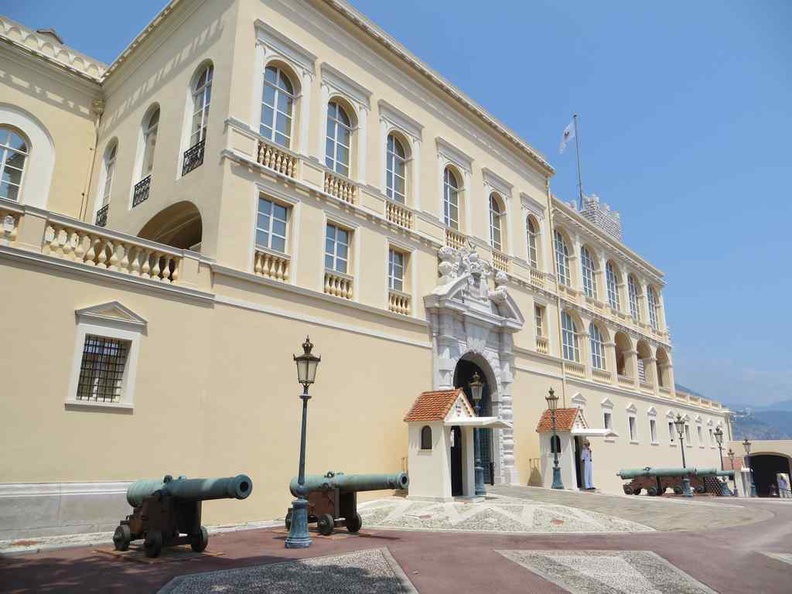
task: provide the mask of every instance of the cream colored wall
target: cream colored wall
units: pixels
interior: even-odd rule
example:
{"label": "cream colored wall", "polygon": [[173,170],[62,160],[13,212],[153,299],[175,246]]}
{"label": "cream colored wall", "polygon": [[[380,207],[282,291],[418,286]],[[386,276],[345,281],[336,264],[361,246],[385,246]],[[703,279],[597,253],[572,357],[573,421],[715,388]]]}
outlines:
{"label": "cream colored wall", "polygon": [[[426,423],[415,422],[409,424],[408,436],[409,466],[410,484],[408,488],[408,495],[412,498],[451,498],[450,481],[450,470],[448,453],[450,445],[448,441],[449,431],[444,427],[442,422]],[[421,430],[426,425],[430,426],[432,433],[432,450],[421,450]]]}
{"label": "cream colored wall", "polygon": [[[98,84],[83,81],[33,57],[16,52],[4,45],[0,45],[0,106],[9,105],[27,114],[39,122],[49,135],[55,150],[55,161],[48,195],[41,197],[47,209],[72,217],[79,217],[83,194],[87,189],[95,144],[95,116],[92,110],[92,101],[100,95]],[[32,146],[26,167],[26,174],[30,169],[30,160],[35,159],[44,147]],[[33,200],[32,195],[25,202]]]}

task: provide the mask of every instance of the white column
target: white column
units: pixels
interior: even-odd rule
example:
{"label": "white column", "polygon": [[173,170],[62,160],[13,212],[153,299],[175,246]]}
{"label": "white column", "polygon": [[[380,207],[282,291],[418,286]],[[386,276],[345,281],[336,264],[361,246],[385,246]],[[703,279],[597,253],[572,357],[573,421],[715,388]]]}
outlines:
{"label": "white column", "polygon": [[308,71],[302,71],[302,87],[300,113],[300,135],[299,152],[303,155],[308,156],[309,144],[310,120],[312,115],[311,108],[311,97],[313,93],[313,75]]}
{"label": "white column", "polygon": [[359,108],[358,136],[357,140],[358,156],[357,181],[362,184],[366,183],[367,170],[368,144],[369,140],[368,135],[368,122],[369,112],[367,107],[361,105]]}
{"label": "white column", "polygon": [[378,146],[380,147],[380,160],[379,165],[380,177],[380,191],[385,194],[387,181],[386,175],[387,165],[387,142],[389,123],[383,119],[380,119]]}
{"label": "white column", "polygon": [[330,97],[330,90],[326,83],[322,82],[321,87],[320,123],[315,155],[320,163],[325,164],[325,150],[328,102]]}
{"label": "white column", "polygon": [[412,150],[412,157],[409,174],[411,179],[412,191],[412,207],[417,210],[421,210],[420,189],[420,179],[421,175],[420,168],[420,160],[421,140],[416,138],[417,139],[413,139]]}
{"label": "white column", "polygon": [[471,173],[466,170],[462,170],[463,175],[464,193],[463,193],[465,217],[465,225],[462,233],[473,236],[472,224],[471,205],[472,201],[471,180]]}

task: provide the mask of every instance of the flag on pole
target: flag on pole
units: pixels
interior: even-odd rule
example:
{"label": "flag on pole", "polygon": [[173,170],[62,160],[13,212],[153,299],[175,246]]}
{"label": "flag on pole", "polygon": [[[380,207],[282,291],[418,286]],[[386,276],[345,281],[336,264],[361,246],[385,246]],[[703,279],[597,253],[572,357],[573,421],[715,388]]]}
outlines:
{"label": "flag on pole", "polygon": [[562,135],[562,139],[560,145],[560,152],[562,155],[565,151],[567,143],[573,139],[575,135],[574,118],[564,130]]}

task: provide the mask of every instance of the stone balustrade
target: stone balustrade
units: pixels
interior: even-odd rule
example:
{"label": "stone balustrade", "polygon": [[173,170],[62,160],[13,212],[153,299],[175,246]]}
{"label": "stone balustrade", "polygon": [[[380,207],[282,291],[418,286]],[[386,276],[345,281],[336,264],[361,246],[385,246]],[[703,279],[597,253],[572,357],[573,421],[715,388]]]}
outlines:
{"label": "stone balustrade", "polygon": [[618,374],[617,377],[617,383],[621,386],[634,387],[634,381],[631,377]]}
{"label": "stone balustrade", "polygon": [[543,273],[538,270],[532,267],[529,272],[530,274],[530,282],[536,286],[540,287],[544,287],[545,281]]}
{"label": "stone balustrade", "polygon": [[654,391],[654,385],[650,382],[645,381],[641,381],[639,384],[641,390],[647,393],[653,393]]}
{"label": "stone balustrade", "polygon": [[385,208],[387,220],[400,226],[409,229],[413,229],[413,212],[408,208],[398,203],[390,201],[386,201]]}
{"label": "stone balustrade", "polygon": [[277,253],[257,246],[255,253],[254,264],[254,270],[255,274],[276,280],[285,281],[289,279],[290,258],[289,255]]}
{"label": "stone balustrade", "polygon": [[548,354],[549,350],[549,342],[547,338],[542,336],[536,336],[536,345],[537,351],[544,354]]}
{"label": "stone balustrade", "polygon": [[608,383],[612,382],[612,376],[611,372],[603,369],[593,368],[592,371],[592,375],[594,379],[600,381]]}
{"label": "stone balustrade", "polygon": [[492,266],[497,270],[505,272],[508,272],[508,264],[509,260],[507,255],[502,252],[493,249],[492,256]]}
{"label": "stone balustrade", "polygon": [[585,371],[585,366],[581,363],[569,361],[564,361],[563,365],[565,370],[567,374],[579,377],[584,378],[586,374]]}
{"label": "stone balustrade", "polygon": [[18,233],[20,213],[15,206],[0,204],[0,245],[7,245],[15,241]]}
{"label": "stone balustrade", "polygon": [[466,246],[467,240],[466,236],[459,232],[450,228],[446,228],[446,246],[456,249],[460,249]]}
{"label": "stone balustrade", "polygon": [[391,290],[390,289],[388,303],[390,311],[399,314],[406,315],[410,315],[411,311],[411,300],[410,295],[399,291]]}
{"label": "stone balustrade", "polygon": [[326,294],[345,299],[352,299],[353,295],[353,277],[334,271],[325,271],[324,284],[324,293]]}
{"label": "stone balustrade", "polygon": [[351,180],[329,171],[325,171],[324,178],[324,191],[333,196],[351,204],[356,204],[357,185]]}
{"label": "stone balustrade", "polygon": [[279,173],[295,179],[298,157],[285,149],[274,144],[264,139],[260,139],[258,145],[258,151],[257,162],[262,165]]}

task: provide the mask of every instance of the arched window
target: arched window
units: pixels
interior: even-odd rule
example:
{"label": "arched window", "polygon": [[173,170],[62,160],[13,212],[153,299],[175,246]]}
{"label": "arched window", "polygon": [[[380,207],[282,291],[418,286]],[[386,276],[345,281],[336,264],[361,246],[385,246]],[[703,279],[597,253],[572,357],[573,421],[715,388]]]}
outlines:
{"label": "arched window", "polygon": [[203,68],[200,74],[196,77],[192,94],[193,112],[191,127],[190,144],[190,148],[205,140],[206,136],[207,123],[211,97],[211,93],[213,74],[213,66],[210,64]]}
{"label": "arched window", "polygon": [[326,166],[337,173],[348,177],[350,170],[350,160],[352,129],[350,117],[342,106],[337,101],[331,101],[328,105],[326,140]]}
{"label": "arched window", "polygon": [[561,454],[560,437],[557,435],[551,435],[551,454]]}
{"label": "arched window", "polygon": [[596,369],[604,370],[606,369],[605,346],[602,333],[599,327],[595,324],[591,323],[589,328],[590,336],[590,341],[592,361],[592,367]]}
{"label": "arched window", "polygon": [[606,277],[608,301],[611,308],[615,310],[620,310],[620,299],[618,286],[619,284],[619,278],[613,263],[609,261],[606,266]]}
{"label": "arched window", "polygon": [[639,304],[639,291],[637,281],[633,275],[628,275],[628,294],[630,310],[631,315],[636,321],[640,321],[641,318]]}
{"label": "arched window", "polygon": [[529,215],[526,220],[528,256],[529,265],[534,268],[538,268],[538,226],[533,217]]}
{"label": "arched window", "polygon": [[156,147],[158,126],[160,115],[160,110],[157,106],[144,122],[143,137],[144,148],[141,175],[142,178],[148,177],[151,173],[153,168],[155,148]]}
{"label": "arched window", "polygon": [[113,142],[110,147],[109,146],[105,153],[104,168],[104,184],[102,192],[102,206],[105,206],[109,204],[116,162],[117,148],[117,143]]}
{"label": "arched window", "polygon": [[561,313],[562,329],[563,359],[574,362],[579,362],[580,359],[578,341],[578,331],[575,323],[571,316],[565,311]]}
{"label": "arched window", "polygon": [[489,203],[490,225],[491,246],[498,251],[502,251],[503,242],[502,241],[502,220],[504,215],[499,198],[494,192],[490,197]]}
{"label": "arched window", "polygon": [[649,319],[652,328],[657,330],[659,325],[658,318],[658,299],[654,287],[649,286],[647,292],[647,296]]}
{"label": "arched window", "polygon": [[432,431],[430,426],[424,426],[421,430],[421,450],[432,450]]}
{"label": "arched window", "polygon": [[560,284],[567,286],[571,284],[569,264],[569,252],[567,244],[562,234],[558,230],[554,230],[554,240],[556,256],[558,280]]}
{"label": "arched window", "polygon": [[289,148],[291,140],[294,100],[294,88],[290,79],[283,70],[275,66],[270,65],[265,68],[261,110],[260,131],[261,135],[281,146]]}
{"label": "arched window", "polygon": [[406,200],[406,152],[402,143],[394,134],[389,134],[387,138],[386,173],[386,195],[392,200],[404,204]]}
{"label": "arched window", "polygon": [[28,141],[18,132],[14,129],[3,125],[0,129],[0,198],[4,198],[9,200],[18,201],[20,192],[25,162],[29,154],[30,147]]}
{"label": "arched window", "polygon": [[444,210],[444,221],[445,225],[455,230],[459,230],[459,197],[460,187],[456,176],[449,167],[446,167],[444,174],[444,192],[443,196]]}
{"label": "arched window", "polygon": [[670,382],[668,380],[670,363],[667,353],[663,348],[658,348],[655,355],[656,361],[655,363],[656,367],[656,374],[659,387],[668,387]]}
{"label": "arched window", "polygon": [[586,246],[581,249],[581,260],[583,283],[584,292],[587,297],[597,299],[597,289],[595,279],[595,262]]}

